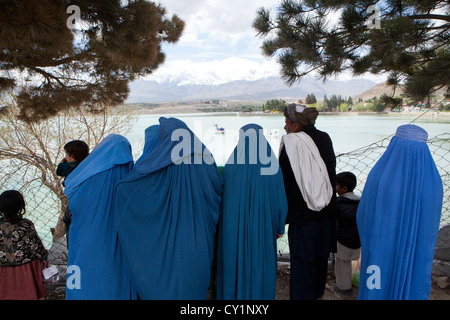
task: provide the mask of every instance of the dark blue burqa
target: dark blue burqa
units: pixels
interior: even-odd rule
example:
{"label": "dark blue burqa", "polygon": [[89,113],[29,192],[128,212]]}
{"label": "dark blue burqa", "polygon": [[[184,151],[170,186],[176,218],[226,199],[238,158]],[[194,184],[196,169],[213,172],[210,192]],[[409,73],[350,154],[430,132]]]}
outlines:
{"label": "dark blue burqa", "polygon": [[140,160],[128,177],[118,184],[115,208],[119,215],[118,229],[119,235],[133,283],[141,299],[206,299],[209,284],[214,245],[214,237],[220,212],[223,180],[211,155],[206,148],[182,121],[172,118],[160,118],[159,136],[158,141],[149,154]]}
{"label": "dark blue burqa", "polygon": [[68,266],[77,266],[79,270],[81,288],[74,287],[66,289],[66,296],[67,300],[114,299],[132,299],[136,297],[135,291],[132,289],[131,280],[117,235],[117,223],[113,208],[116,183],[128,174],[133,165],[131,146],[127,139],[122,136],[111,134],[103,140],[98,145],[91,153],[66,179],[65,193],[69,200],[69,208],[72,214],[72,221],[70,229],[68,260]]}
{"label": "dark blue burqa", "polygon": [[[262,300],[275,299],[276,289],[277,254],[277,234],[284,235],[287,212],[287,202],[282,174],[278,162],[268,142],[262,134],[262,128],[254,124],[250,124],[241,128],[239,141],[230,158],[225,165],[223,173],[224,180],[223,209],[219,225],[217,271],[217,299]],[[267,170],[271,165],[273,170]]]}
{"label": "dark blue burqa", "polygon": [[371,171],[366,182],[357,213],[357,223],[361,241],[361,269],[358,299],[428,299],[431,287],[431,270],[441,215],[443,196],[443,188],[441,179],[428,147],[426,130],[414,125],[405,125],[398,128],[387,149]]}
{"label": "dark blue burqa", "polygon": [[135,165],[137,165],[141,160],[146,158],[158,141],[159,131],[159,125],[154,125],[147,128],[146,127],[145,134],[145,141],[143,150],[142,154],[136,162]]}

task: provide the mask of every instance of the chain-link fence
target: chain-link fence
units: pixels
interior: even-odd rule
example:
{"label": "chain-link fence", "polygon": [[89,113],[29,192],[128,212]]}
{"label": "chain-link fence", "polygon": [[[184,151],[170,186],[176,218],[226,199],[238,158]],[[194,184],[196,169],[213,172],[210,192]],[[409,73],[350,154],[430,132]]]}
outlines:
{"label": "chain-link fence", "polygon": [[[357,194],[361,195],[369,172],[385,151],[390,142],[392,135],[379,141],[347,153],[339,154],[336,157],[337,161],[336,172],[350,171],[356,175],[358,183],[354,191]],[[444,195],[442,211],[440,229],[450,224],[450,178],[449,174],[450,166],[450,133],[444,133],[428,140],[428,145],[442,179],[444,191]],[[278,251],[280,255],[288,253],[289,249],[286,235],[278,240]]]}

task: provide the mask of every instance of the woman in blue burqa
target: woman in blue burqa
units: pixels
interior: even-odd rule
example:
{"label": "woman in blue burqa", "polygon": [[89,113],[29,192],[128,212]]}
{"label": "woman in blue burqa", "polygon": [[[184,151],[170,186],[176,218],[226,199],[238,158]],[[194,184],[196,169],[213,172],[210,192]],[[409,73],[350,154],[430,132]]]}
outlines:
{"label": "woman in blue burqa", "polygon": [[119,214],[118,228],[119,238],[133,282],[141,299],[150,300],[206,299],[209,285],[214,246],[214,237],[219,216],[223,181],[212,156],[208,150],[186,125],[178,119],[160,117],[158,141],[147,155],[143,155],[130,174],[117,185],[115,209]]}
{"label": "woman in blue burqa", "polygon": [[431,287],[431,272],[443,201],[443,187],[441,179],[427,144],[428,133],[417,125],[403,125],[398,128],[387,149],[368,175],[357,212],[357,223],[361,241],[361,269],[358,299],[397,300],[428,299]]}
{"label": "woman in blue burqa", "polygon": [[287,210],[287,202],[282,173],[279,167],[278,161],[264,135],[262,127],[255,124],[250,124],[241,128],[239,140],[237,145],[227,162],[223,171],[224,182],[223,209],[219,224],[217,270],[217,299],[237,300],[275,300],[276,288],[277,256],[277,237],[284,235]]}
{"label": "woman in blue burqa", "polygon": [[121,246],[118,241],[117,230],[117,221],[113,208],[116,184],[129,173],[133,165],[131,146],[126,138],[119,135],[111,134],[101,141],[91,153],[66,179],[65,193],[69,200],[69,208],[72,214],[72,224],[70,230],[68,260],[68,270],[66,292],[66,300],[99,300],[120,300],[135,299],[137,295],[132,287],[130,275],[127,269]]}
{"label": "woman in blue burqa", "polygon": [[158,141],[159,131],[159,125],[153,125],[146,128],[145,133],[145,139],[143,151],[141,156],[136,160],[135,165],[139,164],[141,160],[145,159],[150,153]]}

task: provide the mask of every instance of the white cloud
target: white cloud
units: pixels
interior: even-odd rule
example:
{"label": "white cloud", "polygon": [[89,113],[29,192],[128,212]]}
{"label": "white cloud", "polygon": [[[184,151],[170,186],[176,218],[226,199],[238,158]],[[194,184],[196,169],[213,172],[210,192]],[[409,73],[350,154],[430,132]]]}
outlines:
{"label": "white cloud", "polygon": [[260,61],[240,58],[236,57],[231,57],[220,60],[203,61],[183,60],[178,60],[170,62],[153,74],[150,79],[160,82],[169,81],[176,81],[180,84],[221,84],[237,80],[256,80],[278,75],[278,65],[275,61],[269,60]]}
{"label": "white cloud", "polygon": [[[275,9],[282,0],[195,0],[191,1],[181,0],[160,0],[161,5],[167,9],[168,15],[177,14],[186,24],[185,29],[181,38],[176,44],[164,45],[163,50],[166,54],[166,61],[149,79],[159,81],[175,80],[189,83],[218,84],[235,80],[252,80],[279,75],[279,66],[274,58],[269,59],[263,56],[261,49],[262,39],[256,37],[256,31],[251,27],[257,11],[261,7]],[[343,74],[343,78],[350,77]]]}
{"label": "white cloud", "polygon": [[175,14],[181,18],[186,24],[183,34],[179,41],[175,44],[163,46],[163,50],[166,54],[166,61],[149,79],[158,81],[180,79],[190,83],[211,83],[218,84],[239,79],[252,80],[277,75],[279,67],[274,59],[269,60],[262,55],[261,48],[262,40],[256,37],[256,32],[251,26],[256,16],[256,12],[259,7],[272,7],[278,4],[280,0],[197,0],[193,1],[171,0],[160,0],[161,5],[167,10],[169,16]]}
{"label": "white cloud", "polygon": [[193,1],[171,0],[161,0],[161,4],[167,9],[169,14],[176,14],[186,22],[186,29],[179,43],[182,44],[186,43],[190,44],[194,38],[198,40],[207,33],[207,40],[236,41],[238,39],[255,33],[251,26],[253,21],[256,16],[256,12],[259,7],[272,7],[278,4],[280,0],[213,0],[197,0]]}

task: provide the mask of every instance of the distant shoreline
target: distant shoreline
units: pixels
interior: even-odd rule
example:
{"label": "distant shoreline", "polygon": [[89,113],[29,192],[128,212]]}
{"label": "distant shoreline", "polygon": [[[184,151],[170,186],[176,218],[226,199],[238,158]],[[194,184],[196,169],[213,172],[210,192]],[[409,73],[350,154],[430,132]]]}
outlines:
{"label": "distant shoreline", "polygon": [[[249,117],[254,116],[282,116],[282,113],[247,112],[232,112],[234,111],[226,112],[222,111],[214,112],[206,112],[201,110],[201,108],[190,106],[179,106],[169,107],[166,106],[162,107],[157,107],[150,109],[139,109],[135,111],[139,115],[152,115],[175,114],[190,114],[210,116],[216,115],[245,116]],[[436,117],[441,117],[450,118],[450,112],[436,111],[430,110],[421,111],[381,112],[319,112],[320,115],[328,116],[363,116],[378,115],[401,116],[406,116]]]}

